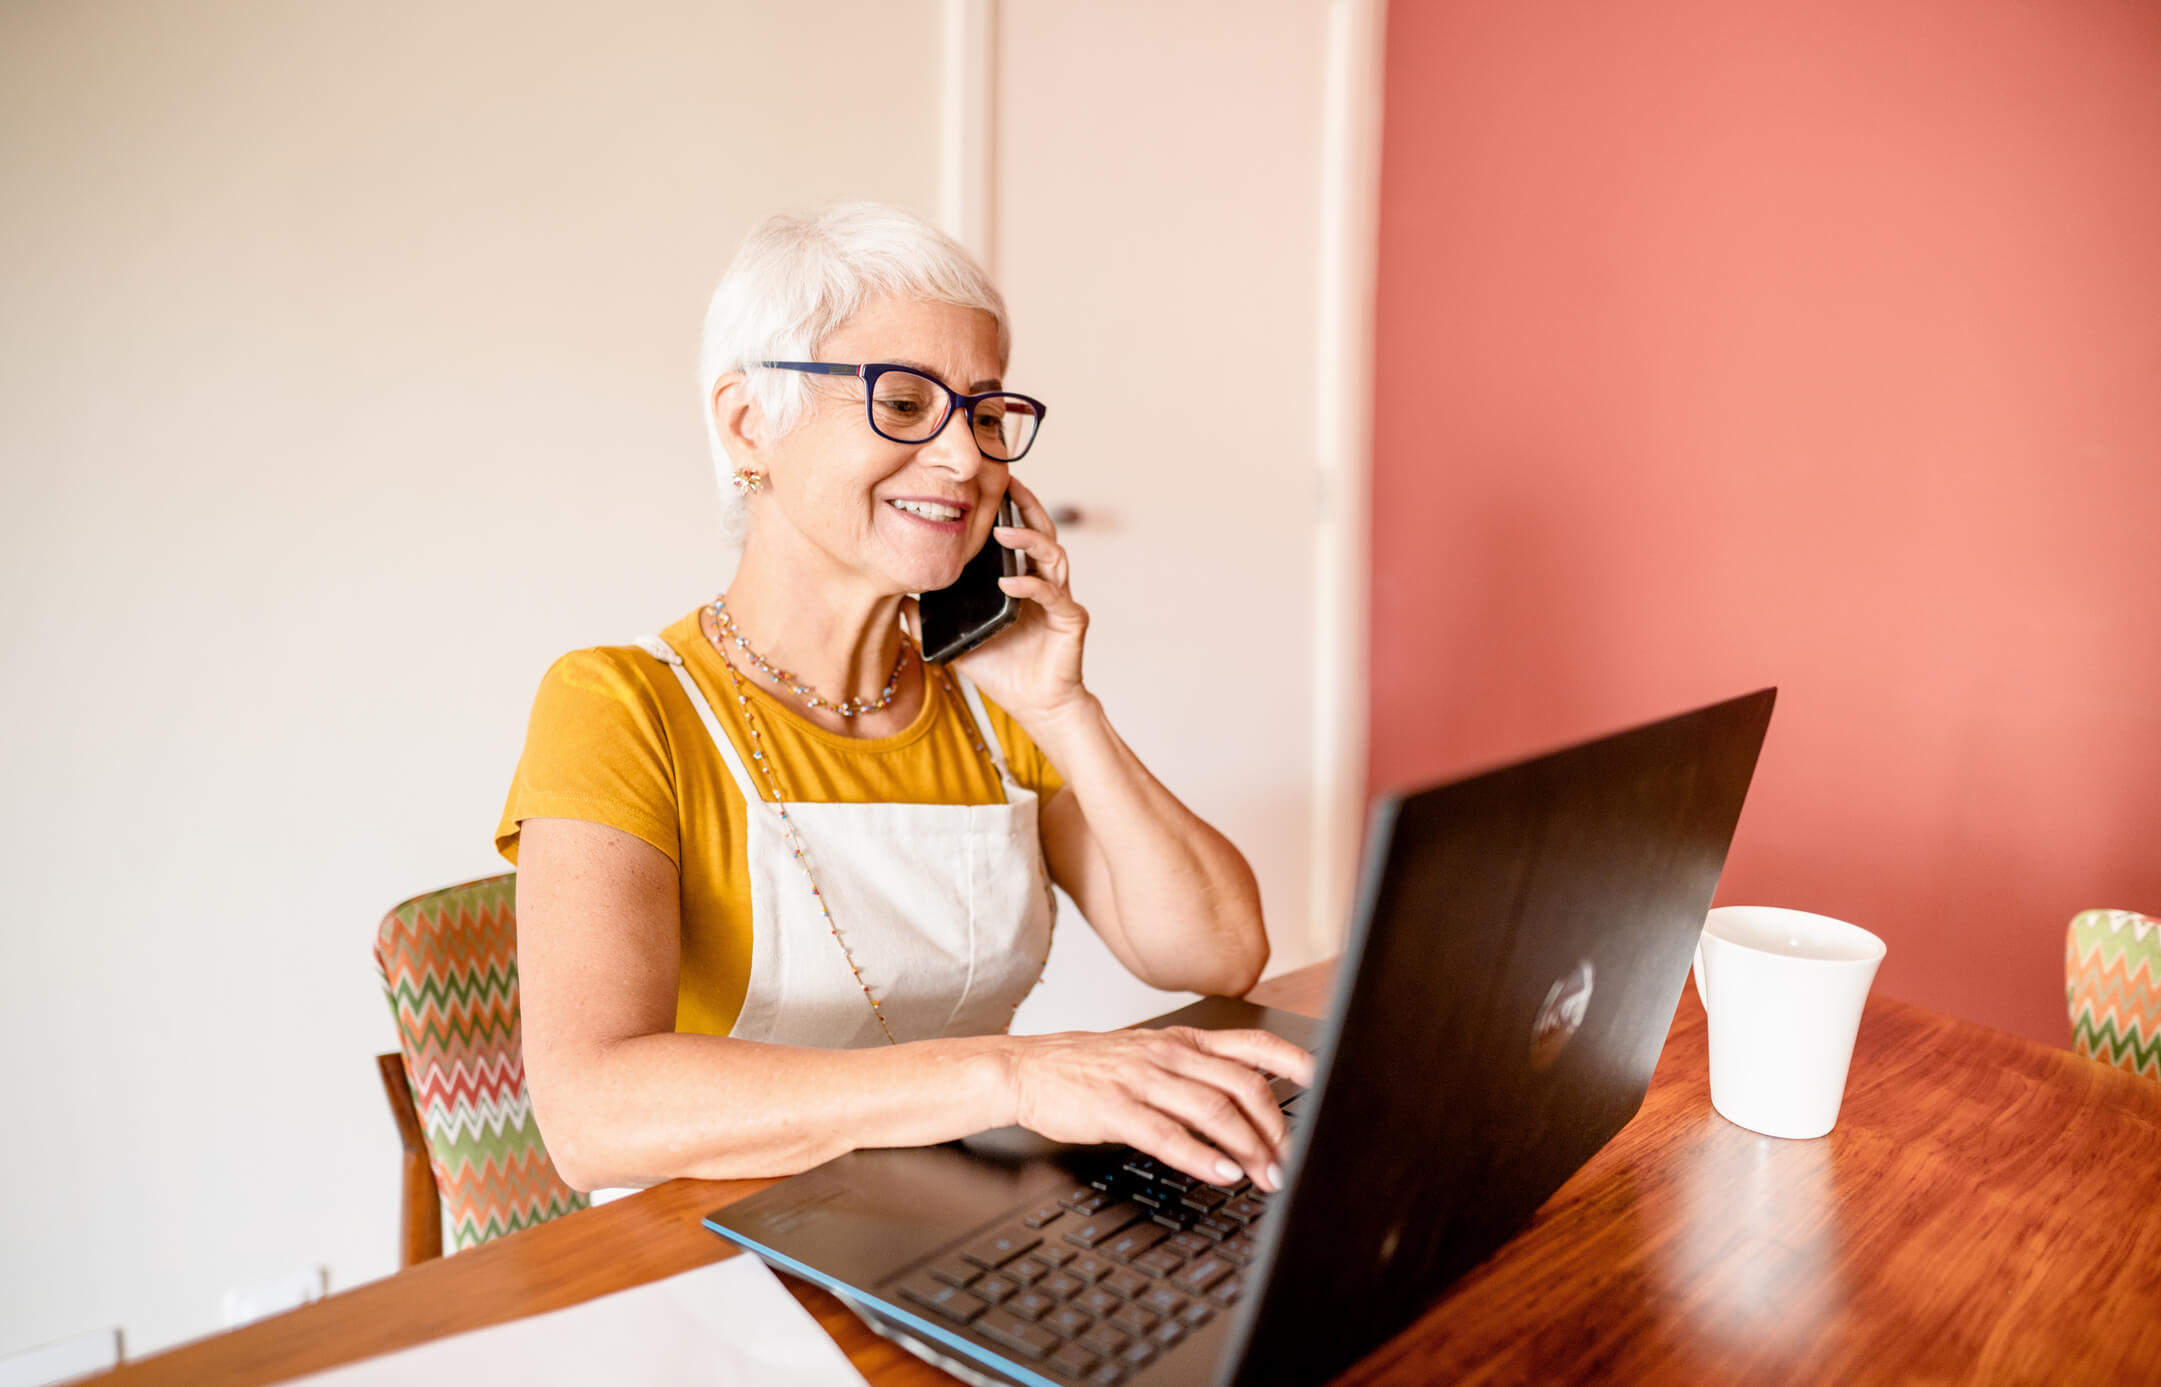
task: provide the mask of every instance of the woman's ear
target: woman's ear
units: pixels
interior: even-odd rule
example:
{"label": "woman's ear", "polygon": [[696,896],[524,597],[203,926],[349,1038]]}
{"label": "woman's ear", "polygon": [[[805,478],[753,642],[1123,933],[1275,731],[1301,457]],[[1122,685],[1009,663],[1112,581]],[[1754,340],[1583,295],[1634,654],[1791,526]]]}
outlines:
{"label": "woman's ear", "polygon": [[715,433],[737,468],[759,471],[765,471],[765,456],[771,444],[769,422],[748,387],[747,379],[741,371],[729,371],[716,378],[708,403]]}

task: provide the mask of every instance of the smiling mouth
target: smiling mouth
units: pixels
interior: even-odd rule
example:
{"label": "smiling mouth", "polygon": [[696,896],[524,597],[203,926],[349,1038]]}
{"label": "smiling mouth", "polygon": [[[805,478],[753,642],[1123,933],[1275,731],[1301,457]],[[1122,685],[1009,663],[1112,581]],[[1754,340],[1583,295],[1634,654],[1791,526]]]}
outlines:
{"label": "smiling mouth", "polygon": [[895,499],[887,502],[892,507],[905,513],[934,522],[957,522],[964,516],[965,508],[929,501]]}

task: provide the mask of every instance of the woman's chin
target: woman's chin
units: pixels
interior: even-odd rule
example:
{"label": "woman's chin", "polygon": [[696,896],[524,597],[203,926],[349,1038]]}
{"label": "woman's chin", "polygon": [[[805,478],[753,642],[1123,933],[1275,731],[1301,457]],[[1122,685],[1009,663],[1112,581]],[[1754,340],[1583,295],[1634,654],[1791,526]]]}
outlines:
{"label": "woman's chin", "polygon": [[886,547],[877,566],[897,590],[914,593],[938,590],[958,581],[966,566],[968,555],[962,551],[962,543],[941,538],[942,542],[931,544],[914,543]]}
{"label": "woman's chin", "polygon": [[965,566],[964,562],[918,563],[900,566],[901,572],[896,575],[900,590],[918,594],[943,589],[958,581]]}

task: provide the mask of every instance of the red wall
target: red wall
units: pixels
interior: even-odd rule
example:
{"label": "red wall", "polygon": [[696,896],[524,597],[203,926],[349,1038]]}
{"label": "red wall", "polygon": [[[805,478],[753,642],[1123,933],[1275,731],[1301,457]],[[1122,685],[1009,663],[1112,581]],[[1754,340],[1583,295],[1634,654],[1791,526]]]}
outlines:
{"label": "red wall", "polygon": [[1863,923],[1889,941],[1881,992],[2063,1044],[2062,930],[2073,911],[2096,904],[2161,911],[2161,6],[2142,0],[1836,0],[1832,3],[1404,3],[1389,6],[1375,409],[1371,777],[1377,786],[1426,779],[1775,682],[1782,697],[1719,900],[1810,908]]}

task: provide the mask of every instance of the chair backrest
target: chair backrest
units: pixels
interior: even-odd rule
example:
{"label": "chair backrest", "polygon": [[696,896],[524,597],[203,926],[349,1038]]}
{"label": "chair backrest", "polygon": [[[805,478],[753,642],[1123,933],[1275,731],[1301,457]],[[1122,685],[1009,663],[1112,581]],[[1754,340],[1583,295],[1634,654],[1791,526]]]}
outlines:
{"label": "chair backrest", "polygon": [[406,1071],[423,1127],[454,1251],[587,1206],[588,1199],[564,1183],[549,1160],[532,1113],[523,1071],[515,946],[514,872],[418,895],[393,909],[380,924],[374,951],[380,978],[394,1014]]}
{"label": "chair backrest", "polygon": [[2081,1054],[2161,1081],[2161,921],[2131,911],[2090,909],[2073,917],[2067,933],[2066,993],[2073,1029],[2074,1049]]}

